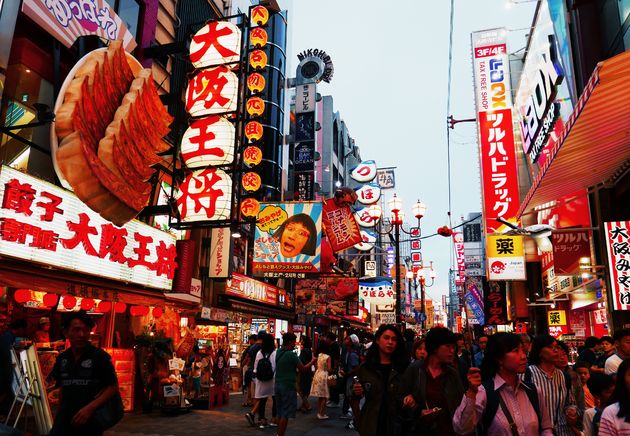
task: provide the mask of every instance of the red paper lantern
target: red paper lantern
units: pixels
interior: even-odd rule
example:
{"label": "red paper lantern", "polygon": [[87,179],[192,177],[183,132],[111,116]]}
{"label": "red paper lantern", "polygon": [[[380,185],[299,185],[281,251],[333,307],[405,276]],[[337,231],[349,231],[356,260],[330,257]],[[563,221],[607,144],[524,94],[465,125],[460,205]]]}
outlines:
{"label": "red paper lantern", "polygon": [[448,226],[444,226],[437,229],[437,233],[442,236],[447,237],[448,237],[452,236],[453,232]]}
{"label": "red paper lantern", "polygon": [[114,311],[117,313],[124,313],[126,310],[126,304],[122,302],[115,302],[114,305]]}
{"label": "red paper lantern", "polygon": [[48,293],[43,296],[43,303],[45,307],[49,307],[50,308],[54,307],[58,304],[58,300],[59,298],[57,294],[52,293]]}
{"label": "red paper lantern", "polygon": [[95,304],[95,302],[93,299],[89,298],[83,298],[81,301],[80,305],[81,309],[85,311],[89,311],[93,309]]}
{"label": "red paper lantern", "polygon": [[111,302],[102,300],[103,301],[100,301],[97,307],[97,311],[101,313],[106,313],[110,311],[112,306],[112,304]]}
{"label": "red paper lantern", "polygon": [[131,306],[129,312],[130,310],[130,315],[135,316],[139,316],[139,306]]}
{"label": "red paper lantern", "polygon": [[15,291],[14,296],[14,300],[18,303],[26,303],[26,302],[31,300],[31,291],[28,289],[19,289]]}
{"label": "red paper lantern", "polygon": [[62,301],[63,305],[66,309],[70,310],[75,308],[77,301],[75,297],[71,295],[64,295]]}
{"label": "red paper lantern", "polygon": [[148,306],[139,306],[139,312],[141,316],[145,316],[149,314],[149,310],[150,310]]}
{"label": "red paper lantern", "polygon": [[163,314],[163,309],[159,307],[154,307],[152,311],[153,317],[156,318],[160,318]]}

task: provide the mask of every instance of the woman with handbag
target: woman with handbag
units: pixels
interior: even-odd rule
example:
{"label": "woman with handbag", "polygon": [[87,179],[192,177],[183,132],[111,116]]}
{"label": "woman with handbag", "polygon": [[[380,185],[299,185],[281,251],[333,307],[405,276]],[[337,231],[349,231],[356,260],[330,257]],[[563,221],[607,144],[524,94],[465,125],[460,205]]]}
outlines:
{"label": "woman with handbag", "polygon": [[316,371],[313,377],[311,388],[311,396],[318,397],[317,418],[321,420],[330,418],[326,414],[326,403],[330,395],[329,390],[329,384],[336,380],[336,378],[330,380],[328,375],[331,370],[332,366],[331,358],[329,354],[329,346],[324,340],[318,343],[317,352],[318,356],[317,358]]}

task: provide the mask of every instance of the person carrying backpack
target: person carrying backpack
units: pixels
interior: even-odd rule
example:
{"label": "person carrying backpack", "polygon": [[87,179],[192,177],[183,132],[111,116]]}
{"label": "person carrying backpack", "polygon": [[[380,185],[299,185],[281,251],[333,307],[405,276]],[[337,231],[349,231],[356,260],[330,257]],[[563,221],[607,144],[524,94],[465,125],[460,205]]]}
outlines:
{"label": "person carrying backpack", "polygon": [[[244,414],[251,426],[256,426],[255,417],[257,412],[259,418],[258,427],[264,429],[268,424],[265,414],[265,410],[268,397],[273,397],[274,393],[274,383],[276,364],[276,353],[274,337],[269,334],[264,334],[260,350],[257,352],[254,363],[254,391],[253,395],[254,401],[254,405],[251,412]],[[274,399],[272,410],[272,425],[275,424],[276,415],[275,402]]]}
{"label": "person carrying backpack", "polygon": [[477,430],[478,435],[499,436],[536,436],[541,435],[550,436],[554,434],[551,420],[546,409],[539,406],[543,401],[543,396],[535,386],[519,379],[519,374],[523,374],[527,367],[527,357],[518,335],[510,333],[497,333],[489,338],[481,369],[473,367],[468,370],[468,388],[453,418],[453,426],[456,434],[470,434]]}

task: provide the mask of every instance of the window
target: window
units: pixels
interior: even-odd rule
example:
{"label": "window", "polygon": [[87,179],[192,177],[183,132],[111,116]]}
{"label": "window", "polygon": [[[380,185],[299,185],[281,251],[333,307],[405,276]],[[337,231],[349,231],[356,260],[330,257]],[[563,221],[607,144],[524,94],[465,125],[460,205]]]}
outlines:
{"label": "window", "polygon": [[139,0],[106,0],[125,24],[132,35],[136,40],[139,24],[139,20],[141,9]]}

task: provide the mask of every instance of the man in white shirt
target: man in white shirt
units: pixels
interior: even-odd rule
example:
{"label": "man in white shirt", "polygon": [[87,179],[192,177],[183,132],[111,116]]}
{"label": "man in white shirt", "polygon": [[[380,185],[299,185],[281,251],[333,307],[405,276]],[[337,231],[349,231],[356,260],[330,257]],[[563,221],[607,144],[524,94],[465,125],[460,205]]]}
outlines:
{"label": "man in white shirt", "polygon": [[614,337],[616,349],[616,353],[611,356],[606,360],[605,367],[605,374],[612,375],[616,375],[618,368],[622,361],[630,357],[630,329],[622,329],[615,332],[613,337]]}

